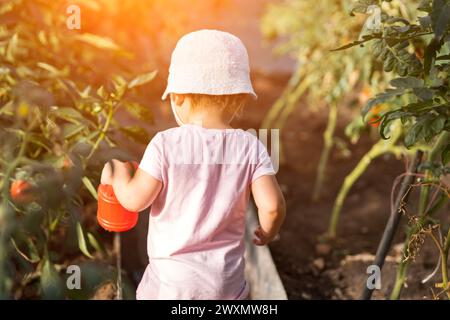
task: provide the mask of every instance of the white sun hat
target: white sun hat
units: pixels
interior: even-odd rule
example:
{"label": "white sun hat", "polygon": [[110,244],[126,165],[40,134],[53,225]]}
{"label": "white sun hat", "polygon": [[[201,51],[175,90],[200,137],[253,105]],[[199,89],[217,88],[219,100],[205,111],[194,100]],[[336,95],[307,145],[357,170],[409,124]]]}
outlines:
{"label": "white sun hat", "polygon": [[182,37],[178,42],[172,54],[167,87],[162,97],[164,101],[169,93],[174,93],[185,94],[189,93],[196,94],[219,95],[241,94],[246,93],[252,95],[256,100],[257,96],[253,89],[250,77],[250,71],[248,53],[243,43],[238,37],[226,32],[215,30],[200,30],[188,34]]}

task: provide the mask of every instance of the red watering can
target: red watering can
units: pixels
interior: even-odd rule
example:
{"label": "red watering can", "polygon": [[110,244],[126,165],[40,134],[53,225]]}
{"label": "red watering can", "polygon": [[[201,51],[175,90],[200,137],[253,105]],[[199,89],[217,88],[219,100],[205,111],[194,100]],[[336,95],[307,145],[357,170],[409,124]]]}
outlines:
{"label": "red watering can", "polygon": [[[138,212],[132,212],[124,208],[117,199],[114,193],[112,185],[106,185],[100,184],[98,188],[98,203],[97,220],[101,227],[108,231],[117,232],[122,232],[130,230],[137,224],[138,218]],[[133,173],[138,168],[138,164],[133,161],[128,163]]]}

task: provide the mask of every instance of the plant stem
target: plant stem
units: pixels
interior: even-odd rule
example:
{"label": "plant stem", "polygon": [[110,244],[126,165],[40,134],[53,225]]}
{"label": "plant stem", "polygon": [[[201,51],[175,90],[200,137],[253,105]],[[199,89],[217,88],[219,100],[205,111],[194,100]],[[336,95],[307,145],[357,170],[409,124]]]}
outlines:
{"label": "plant stem", "polygon": [[114,249],[116,257],[117,278],[116,285],[116,300],[121,300],[123,299],[122,294],[122,277],[121,272],[122,274],[121,261],[121,236],[119,232],[114,233]]}
{"label": "plant stem", "polygon": [[380,147],[380,141],[372,147],[372,148],[369,152],[365,154],[358,164],[349,175],[347,175],[335,201],[332,213],[329,227],[328,232],[328,236],[332,238],[336,237],[337,226],[342,208],[344,202],[351,188],[354,184],[359,178],[366,170],[370,164],[372,160],[384,153]]}
{"label": "plant stem", "polygon": [[401,125],[397,120],[393,125],[393,130],[391,138],[388,140],[380,140],[375,144],[372,147],[362,158],[357,165],[349,175],[347,175],[335,201],[327,233],[327,237],[333,238],[336,236],[337,226],[342,207],[347,195],[353,185],[366,170],[372,161],[374,159],[385,153],[392,151],[401,133]]}
{"label": "plant stem", "polygon": [[3,182],[3,187],[2,191],[3,201],[7,202],[9,190],[9,180],[24,154],[25,154],[26,148],[28,141],[28,135],[29,134],[25,133],[22,140],[19,151],[17,155],[13,161],[8,166],[4,175]]}
{"label": "plant stem", "polygon": [[[396,198],[393,206],[391,209],[390,216],[385,228],[376,252],[375,259],[373,264],[377,266],[381,269],[383,266],[387,255],[392,245],[393,240],[398,228],[402,215],[401,208],[403,204],[407,202],[410,194],[411,186],[420,163],[422,159],[423,153],[422,151],[418,150],[415,154],[413,159],[407,169],[406,175],[402,178],[401,186]],[[373,291],[365,284],[361,298],[363,300],[367,300],[371,298]]]}
{"label": "plant stem", "polygon": [[334,140],[333,138],[336,126],[337,120],[337,103],[333,101],[329,107],[329,114],[328,121],[326,129],[323,134],[324,142],[324,146],[320,157],[314,189],[312,197],[313,201],[317,201],[320,197],[321,192],[324,181],[325,176],[325,172],[330,154],[332,148],[334,144]]}
{"label": "plant stem", "polygon": [[286,103],[280,112],[279,117],[275,124],[275,127],[280,129],[283,128],[288,119],[289,115],[293,112],[294,108],[301,97],[309,87],[310,83],[310,78],[306,76],[295,89],[294,91],[289,94],[286,98]]}
{"label": "plant stem", "polygon": [[300,81],[301,77],[303,73],[303,69],[298,67],[296,71],[291,77],[287,86],[280,97],[278,98],[265,117],[262,122],[261,128],[269,129],[275,121],[279,116],[286,103],[287,98],[298,85]]}
{"label": "plant stem", "polygon": [[1,222],[0,225],[0,299],[4,299],[9,297],[10,291],[9,285],[7,283],[7,269],[9,265],[7,261],[9,255],[9,251],[7,243],[10,241],[11,237],[14,216],[10,210],[10,206],[8,202],[9,194],[9,181],[15,169],[26,152],[26,148],[28,141],[28,133],[25,132],[17,155],[14,159],[7,167],[4,176],[3,175],[2,197],[0,205],[0,218]]}
{"label": "plant stem", "polygon": [[450,228],[449,228],[445,241],[442,251],[441,267],[443,286],[444,290],[445,288],[448,299],[450,299],[449,283],[448,270],[448,259],[450,247]]}
{"label": "plant stem", "polygon": [[105,137],[111,123],[113,116],[114,112],[114,108],[111,104],[106,120],[106,121],[101,131],[89,154],[86,158],[86,160],[89,160],[93,155],[98,148],[101,142]]}
{"label": "plant stem", "polygon": [[[427,211],[429,197],[430,185],[421,185],[419,200],[419,221],[418,226],[413,227],[408,234],[404,242],[403,253],[406,256],[409,243],[412,236],[420,230],[427,219],[426,218],[432,213],[431,209]],[[395,300],[399,299],[406,277],[408,267],[410,260],[402,260],[397,267],[397,274],[393,289],[391,293],[390,299]],[[450,134],[449,132],[442,132],[438,139],[428,154],[427,160],[431,162],[435,161],[442,149],[448,141]],[[431,175],[429,170],[425,171],[426,181]]]}
{"label": "plant stem", "polygon": [[391,293],[390,298],[392,300],[397,300],[400,296],[403,285],[406,279],[407,270],[409,265],[410,264],[406,262],[408,261],[401,261],[397,267],[396,278],[393,289]]}

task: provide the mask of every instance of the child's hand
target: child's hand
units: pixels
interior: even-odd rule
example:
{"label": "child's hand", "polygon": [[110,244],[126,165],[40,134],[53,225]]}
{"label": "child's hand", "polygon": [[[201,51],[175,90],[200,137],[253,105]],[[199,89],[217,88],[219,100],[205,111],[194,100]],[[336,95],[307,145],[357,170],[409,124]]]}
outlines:
{"label": "child's hand", "polygon": [[101,178],[101,184],[106,185],[112,185],[113,178],[113,174],[111,164],[111,162],[107,162],[104,166],[102,171]]}
{"label": "child's hand", "polygon": [[276,236],[269,235],[269,234],[264,231],[261,227],[262,226],[258,226],[254,233],[255,237],[253,240],[254,245],[263,246],[269,243],[270,241],[275,240]]}
{"label": "child's hand", "polygon": [[101,184],[108,184],[113,186],[114,194],[121,205],[126,209],[132,212],[139,212],[150,206],[158,195],[162,187],[162,182],[143,170],[139,169],[138,163],[134,162],[122,162],[118,160],[113,160],[106,163],[102,171],[101,180]]}
{"label": "child's hand", "polygon": [[[127,171],[128,173],[129,165],[127,162],[123,162],[113,159],[115,160],[109,161],[107,162],[104,167],[102,171],[101,178],[101,184],[106,185],[113,185],[113,181],[114,173],[112,172],[123,171],[119,168],[124,167]],[[114,167],[114,171],[111,165],[111,162]]]}
{"label": "child's hand", "polygon": [[278,233],[283,222],[284,221],[286,208],[285,201],[277,181],[273,175],[266,175],[258,178],[251,185],[252,192],[258,211],[258,218],[260,225],[255,231],[255,235],[257,238],[253,240],[256,245],[264,245],[271,241],[279,239]]}

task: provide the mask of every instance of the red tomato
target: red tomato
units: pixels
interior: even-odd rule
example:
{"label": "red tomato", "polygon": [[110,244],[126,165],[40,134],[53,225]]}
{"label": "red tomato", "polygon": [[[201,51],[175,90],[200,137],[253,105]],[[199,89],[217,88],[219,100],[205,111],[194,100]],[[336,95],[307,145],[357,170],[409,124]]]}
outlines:
{"label": "red tomato", "polygon": [[65,169],[69,169],[73,166],[73,162],[72,161],[69,157],[65,157],[63,161],[63,165],[62,168]]}
{"label": "red tomato", "polygon": [[22,180],[17,180],[12,183],[10,190],[10,194],[12,199],[16,202],[22,204],[26,204],[31,202],[34,200],[33,187],[29,182]]}
{"label": "red tomato", "polygon": [[368,122],[370,126],[375,127],[373,128],[378,128],[380,124],[381,116],[377,115],[379,114],[375,114],[371,116]]}
{"label": "red tomato", "polygon": [[415,48],[415,53],[416,57],[422,60],[424,57],[424,52],[423,48]]}

